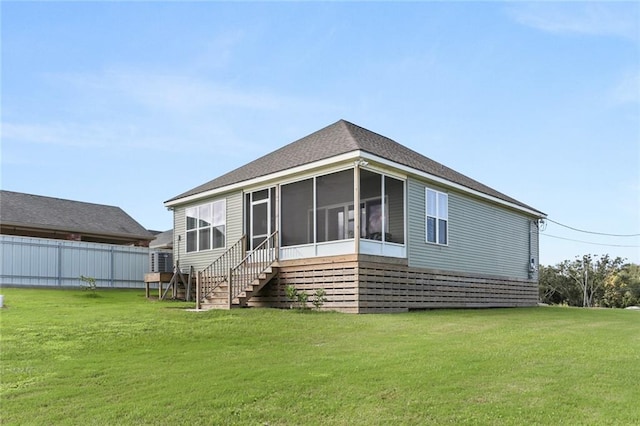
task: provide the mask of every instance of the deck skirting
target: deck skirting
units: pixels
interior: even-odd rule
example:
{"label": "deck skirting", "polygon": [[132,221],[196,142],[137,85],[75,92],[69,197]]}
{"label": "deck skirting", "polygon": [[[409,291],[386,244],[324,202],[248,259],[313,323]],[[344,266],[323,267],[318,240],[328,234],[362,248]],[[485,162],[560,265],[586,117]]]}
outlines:
{"label": "deck skirting", "polygon": [[325,263],[302,264],[298,262],[289,265],[285,262],[279,264],[279,274],[255,296],[249,301],[249,306],[288,308],[291,303],[286,297],[285,289],[287,285],[294,285],[297,290],[306,292],[309,296],[308,307],[313,306],[311,302],[314,292],[319,288],[324,288],[326,301],[321,309],[352,313],[358,313],[358,273],[357,262],[348,260]]}
{"label": "deck skirting", "polygon": [[290,285],[309,294],[309,307],[313,306],[311,301],[317,288],[324,288],[327,300],[322,309],[353,313],[404,312],[415,309],[512,307],[535,306],[538,301],[538,286],[536,281],[514,278],[454,272],[410,267],[397,261],[385,262],[384,258],[354,255],[281,262],[278,275],[249,301],[249,306],[288,308],[291,302],[285,297],[285,286]]}

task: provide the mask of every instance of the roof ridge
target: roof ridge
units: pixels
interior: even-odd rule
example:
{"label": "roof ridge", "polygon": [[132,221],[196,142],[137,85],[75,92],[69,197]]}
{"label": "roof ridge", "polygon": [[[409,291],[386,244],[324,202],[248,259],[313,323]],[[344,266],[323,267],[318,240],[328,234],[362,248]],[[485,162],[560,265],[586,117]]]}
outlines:
{"label": "roof ridge", "polygon": [[376,136],[393,142],[399,145],[401,145],[400,143],[386,136],[379,133],[366,128],[351,122],[347,120],[342,119],[338,122],[343,122],[347,127],[349,133],[358,143],[358,139],[353,135],[353,128],[357,129],[365,133],[371,134]]}
{"label": "roof ridge", "polygon": [[354,124],[344,119],[340,119],[340,120],[333,124],[341,124],[344,128],[351,139],[354,145],[360,149],[361,149],[360,143],[353,133],[351,127],[356,126],[354,127],[359,127]]}

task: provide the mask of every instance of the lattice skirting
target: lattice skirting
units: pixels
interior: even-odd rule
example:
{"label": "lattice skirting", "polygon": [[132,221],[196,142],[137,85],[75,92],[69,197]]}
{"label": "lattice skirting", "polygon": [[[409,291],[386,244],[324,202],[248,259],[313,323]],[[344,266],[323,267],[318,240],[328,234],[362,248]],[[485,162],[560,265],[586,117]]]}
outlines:
{"label": "lattice skirting", "polygon": [[401,264],[353,257],[346,257],[318,259],[313,262],[283,262],[280,266],[280,273],[263,290],[251,299],[249,306],[288,308],[290,304],[285,295],[285,286],[294,285],[298,290],[307,292],[310,298],[307,306],[312,306],[311,297],[317,288],[325,288],[327,301],[322,309],[353,313],[403,312],[413,309],[503,307],[535,306],[538,301],[538,286],[536,281],[511,278],[414,268]]}
{"label": "lattice skirting", "polygon": [[255,296],[249,301],[249,306],[259,306],[283,308],[289,307],[291,302],[286,298],[285,289],[286,285],[294,285],[299,291],[303,291],[309,294],[309,307],[313,306],[311,302],[313,293],[319,288],[324,288],[327,300],[321,309],[353,313],[358,313],[358,271],[357,262],[351,261],[338,262],[306,264],[293,263],[288,265],[284,263],[280,265],[278,275]]}

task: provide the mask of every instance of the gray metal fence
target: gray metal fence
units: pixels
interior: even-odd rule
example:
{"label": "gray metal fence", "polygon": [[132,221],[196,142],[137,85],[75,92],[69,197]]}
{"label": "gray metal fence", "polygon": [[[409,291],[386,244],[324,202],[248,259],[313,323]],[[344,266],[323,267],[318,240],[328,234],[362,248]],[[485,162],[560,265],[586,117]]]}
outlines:
{"label": "gray metal fence", "polygon": [[97,287],[130,288],[144,288],[144,274],[149,272],[149,248],[35,238],[0,235],[0,285],[11,286],[43,286],[78,287],[84,284],[79,280],[80,275],[95,278]]}

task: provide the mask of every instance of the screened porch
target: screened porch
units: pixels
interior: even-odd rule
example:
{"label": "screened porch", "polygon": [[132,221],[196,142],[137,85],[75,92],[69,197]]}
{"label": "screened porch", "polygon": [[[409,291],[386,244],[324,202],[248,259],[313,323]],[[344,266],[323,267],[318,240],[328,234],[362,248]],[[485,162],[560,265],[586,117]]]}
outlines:
{"label": "screened porch", "polygon": [[406,254],[405,180],[379,171],[362,168],[357,164],[347,169],[318,175],[280,185],[278,192],[271,188],[245,194],[246,229],[252,244],[257,244],[278,225],[280,235],[280,259],[284,260],[359,253],[404,258]]}

